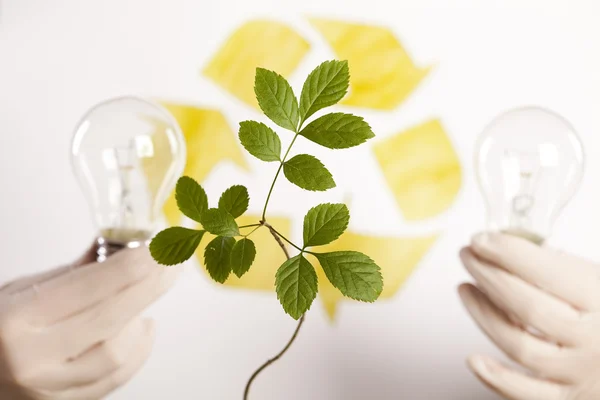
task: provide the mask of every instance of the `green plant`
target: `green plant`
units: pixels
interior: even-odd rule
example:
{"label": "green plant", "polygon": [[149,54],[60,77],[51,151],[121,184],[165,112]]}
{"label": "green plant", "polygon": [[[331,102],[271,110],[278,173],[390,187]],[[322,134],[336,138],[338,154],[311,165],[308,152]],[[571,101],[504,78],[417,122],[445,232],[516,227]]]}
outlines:
{"label": "green plant", "polygon": [[[314,248],[333,242],[343,234],[349,223],[349,211],[345,204],[320,204],[309,210],[304,218],[302,246],[297,245],[282,235],[268,222],[267,213],[270,198],[281,171],[290,182],[308,191],[325,191],[336,186],[333,177],[320,160],[308,154],[299,154],[288,159],[291,149],[299,136],[330,149],[343,149],[360,145],[374,136],[370,126],[359,116],[337,112],[326,114],[305,125],[308,118],[321,109],[336,104],[347,92],[349,84],[349,70],[347,61],[325,61],[310,73],[303,86],[299,103],[288,82],[275,72],[257,67],[255,79],[255,94],[261,109],[268,118],[281,127],[293,132],[294,136],[282,158],[280,137],[264,123],[253,121],[240,122],[239,138],[244,148],[252,155],[265,162],[275,162],[279,164],[264,204],[261,220],[254,224],[239,227],[235,220],[247,211],[250,196],[245,186],[235,185],[223,192],[216,208],[210,208],[207,195],[202,187],[190,177],[180,177],[176,187],[177,205],[183,214],[200,224],[202,229],[190,229],[182,227],[167,228],[156,235],[150,245],[151,255],[162,265],[174,265],[189,259],[195,252],[206,231],[216,236],[206,247],[204,253],[205,266],[212,279],[223,284],[232,272],[240,278],[249,270],[256,255],[256,248],[250,237],[258,228],[268,229],[288,259],[278,269],[275,278],[277,296],[287,314],[299,321],[293,336],[282,351],[259,368],[248,381],[244,396],[247,400],[251,383],[261,371],[284,354],[293,342],[318,291],[317,276],[314,267],[303,255],[308,254],[315,256],[328,279],[343,295],[359,301],[374,302],[384,287],[379,267],[367,255],[354,251],[316,252]],[[298,254],[290,258],[284,241],[297,250]]]}

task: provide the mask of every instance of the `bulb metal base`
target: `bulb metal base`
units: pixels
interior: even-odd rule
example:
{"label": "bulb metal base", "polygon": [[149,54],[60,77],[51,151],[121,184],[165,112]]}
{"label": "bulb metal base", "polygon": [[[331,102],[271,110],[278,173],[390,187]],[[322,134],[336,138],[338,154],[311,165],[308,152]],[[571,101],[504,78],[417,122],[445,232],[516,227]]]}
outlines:
{"label": "bulb metal base", "polygon": [[519,237],[527,240],[539,246],[543,245],[545,241],[544,237],[538,234],[524,229],[518,228],[510,228],[508,229],[502,229],[501,232],[505,234]]}
{"label": "bulb metal base", "polygon": [[96,262],[104,262],[107,258],[121,250],[129,248],[130,249],[149,245],[151,239],[132,238],[132,240],[114,239],[100,235],[97,240]]}

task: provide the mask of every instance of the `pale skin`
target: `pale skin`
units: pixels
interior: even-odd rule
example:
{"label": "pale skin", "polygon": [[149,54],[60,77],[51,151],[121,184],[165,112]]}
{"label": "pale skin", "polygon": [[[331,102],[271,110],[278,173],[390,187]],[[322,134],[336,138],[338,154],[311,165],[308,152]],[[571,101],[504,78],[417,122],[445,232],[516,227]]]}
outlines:
{"label": "pale skin", "polygon": [[103,398],[117,388],[130,380],[146,361],[151,351],[154,337],[154,321],[140,317],[140,313],[172,286],[179,272],[179,267],[169,268],[160,267],[152,259],[146,247],[118,252],[102,264],[94,262],[94,249],[90,249],[81,259],[72,264],[40,274],[16,280],[0,288],[0,400],[95,400]]}
{"label": "pale skin", "polygon": [[482,355],[472,355],[468,361],[470,368],[483,383],[505,398],[513,400],[594,400],[600,398],[600,265],[562,252],[538,246],[520,238],[494,233],[484,233],[475,236],[469,246],[461,250],[460,256],[466,268],[475,280],[475,284],[465,283],[459,287],[459,293],[469,313],[484,332],[519,368]]}

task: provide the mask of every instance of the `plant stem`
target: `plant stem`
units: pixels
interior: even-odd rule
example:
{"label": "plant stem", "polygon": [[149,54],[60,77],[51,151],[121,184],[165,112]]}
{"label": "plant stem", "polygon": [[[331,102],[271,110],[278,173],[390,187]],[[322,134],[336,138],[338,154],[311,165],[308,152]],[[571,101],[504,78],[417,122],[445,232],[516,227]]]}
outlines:
{"label": "plant stem", "polygon": [[304,250],[300,248],[300,247],[296,245],[280,233],[272,226],[266,222],[263,224],[269,229],[276,239],[276,240],[280,241],[280,239],[282,239],[298,250],[302,252],[304,252]]}
{"label": "plant stem", "polygon": [[[305,315],[302,315],[291,338],[282,350],[275,356],[264,363],[252,374],[247,383],[245,388],[243,400],[248,400],[249,391],[252,384],[255,379],[263,370],[283,356],[291,346],[295,340],[303,323],[305,319]],[[291,259],[285,246],[281,240],[281,236],[272,226],[265,222],[263,216],[263,224],[268,228],[272,235],[279,245],[284,253],[287,259]]]}
{"label": "plant stem", "polygon": [[[282,240],[284,240],[294,247],[302,252],[303,250],[290,241],[274,229],[271,225],[266,222],[266,213],[270,198],[279,175],[283,167],[289,153],[299,134],[300,126],[296,130],[295,135],[287,149],[282,160],[281,161],[270,188],[265,202],[259,227],[264,225],[268,228],[274,239],[279,245],[288,260],[291,258]],[[285,346],[278,354],[261,365],[250,377],[246,385],[243,399],[248,400],[250,388],[255,379],[263,370],[283,356],[294,342],[305,319],[304,313],[299,320],[293,335]],[[257,226],[250,234],[259,228]]]}
{"label": "plant stem", "polygon": [[291,258],[287,249],[281,239],[281,236],[275,230],[271,225],[266,222],[264,222],[264,224],[269,230],[271,234],[275,240],[279,245],[284,253],[287,259]]}
{"label": "plant stem", "polygon": [[296,133],[287,150],[282,160],[281,161],[278,169],[272,183],[267,196],[264,207],[261,220],[264,221],[265,219],[267,207],[273,190],[278,177],[282,169],[288,155],[291,149],[299,134],[297,133]]}
{"label": "plant stem", "polygon": [[239,225],[239,229],[253,227],[257,227],[263,225],[260,223],[254,223],[256,224],[252,224],[240,226]]}
{"label": "plant stem", "polygon": [[285,353],[293,343],[295,340],[303,323],[305,318],[305,313],[299,320],[293,335],[286,345],[277,355],[270,359],[258,368],[253,374],[249,380],[246,387],[244,394],[244,400],[248,399],[249,390],[252,383],[257,376],[261,372],[266,368],[285,354]]}
{"label": "plant stem", "polygon": [[252,231],[245,235],[241,235],[244,237],[245,237],[245,238],[249,236],[261,227],[264,225],[260,224],[257,224],[257,225]]}

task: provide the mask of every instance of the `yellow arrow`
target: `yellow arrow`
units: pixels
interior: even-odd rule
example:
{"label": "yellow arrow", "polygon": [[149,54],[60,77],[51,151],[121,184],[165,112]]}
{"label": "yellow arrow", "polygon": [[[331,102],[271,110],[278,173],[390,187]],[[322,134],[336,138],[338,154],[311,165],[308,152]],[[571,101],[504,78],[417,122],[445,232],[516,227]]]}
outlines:
{"label": "yellow arrow", "polygon": [[276,71],[286,77],[293,72],[310,48],[308,42],[293,30],[283,23],[265,20],[253,20],[244,24],[233,33],[210,61],[204,69],[203,74],[244,102],[254,107],[258,107],[254,92],[255,67],[261,67]]}
{"label": "yellow arrow", "polygon": [[[349,250],[358,251],[368,255],[380,266],[384,282],[384,289],[380,297],[381,299],[390,298],[394,296],[418,265],[422,258],[436,241],[438,235],[418,237],[390,237],[362,235],[349,231],[340,237],[337,241],[314,250],[319,252]],[[331,285],[315,258],[311,256],[311,261],[317,270],[319,282],[319,294],[328,315],[333,320],[336,314],[338,303],[343,300],[353,301],[343,297],[339,291]]]}
{"label": "yellow arrow", "polygon": [[461,166],[457,155],[440,121],[436,120],[431,120],[378,142],[374,146],[375,155],[382,169],[387,182],[393,193],[404,216],[408,220],[419,220],[435,216],[450,207],[459,192],[462,183]]}
{"label": "yellow arrow", "polygon": [[409,96],[428,73],[431,67],[421,68],[415,65],[401,44],[390,30],[379,26],[365,25],[325,19],[311,18],[310,22],[318,30],[333,49],[338,58],[348,60],[350,67],[351,74],[349,95],[343,100],[343,104],[355,106],[386,110],[394,109]]}
{"label": "yellow arrow", "polygon": [[[168,109],[179,123],[185,138],[187,149],[187,160],[184,174],[202,182],[215,166],[222,161],[232,161],[243,169],[248,169],[246,162],[237,143],[237,135],[232,130],[223,114],[217,110],[198,108],[193,106],[168,103],[162,103]],[[174,195],[171,195],[165,204],[164,211],[169,225],[179,225],[183,216],[177,207]],[[168,144],[161,142],[168,139],[163,135],[153,136],[155,151],[164,153],[169,149]],[[161,156],[166,160],[170,158],[170,154],[165,154]],[[156,177],[152,173],[148,171],[149,177]]]}
{"label": "yellow arrow", "polygon": [[[381,237],[364,235],[348,232],[332,244],[314,249],[320,252],[344,250],[350,249],[362,252],[372,257],[381,268],[384,281],[384,290],[381,296],[382,299],[393,297],[415,269],[420,261],[437,239],[437,235],[418,237]],[[224,285],[238,288],[274,292],[275,288],[274,284],[276,271],[285,260],[285,257],[266,228],[261,228],[250,237],[255,243],[257,250],[257,256],[250,270],[241,279],[232,274]],[[319,282],[319,294],[329,318],[334,319],[339,302],[345,299],[338,290],[330,284],[315,257],[309,256],[311,262],[317,271]],[[268,221],[280,231],[284,236],[289,237],[291,223],[290,219],[279,217],[270,217]],[[206,245],[214,236],[207,234],[197,252],[197,257],[202,270],[207,274],[203,262],[203,253]],[[245,215],[237,219],[239,225],[256,223],[261,218],[257,215]]]}
{"label": "yellow arrow", "polygon": [[[433,216],[448,208],[456,196],[461,185],[461,171],[458,158],[449,139],[439,121],[434,120],[379,142],[374,147],[375,155],[406,219],[417,220]],[[390,30],[380,27],[320,19],[309,20],[329,43],[338,57],[350,61],[352,74],[350,92],[343,104],[387,110],[393,109],[411,94],[430,70],[416,66]],[[259,66],[274,70],[287,77],[292,73],[311,47],[303,38],[285,24],[272,21],[255,20],[246,23],[236,30],[204,68],[203,74],[233,95],[252,106],[257,107],[253,87],[255,67]],[[220,161],[229,160],[247,169],[235,134],[220,111],[170,103],[165,105],[178,121],[186,138],[188,153],[185,175],[191,176],[201,182]],[[379,237],[347,232],[337,241],[317,251],[356,250],[371,256],[382,269],[385,284],[381,298],[389,298],[395,295],[437,239],[437,235],[417,237]],[[234,287],[274,292],[275,273],[285,258],[268,231],[262,228],[251,236],[257,247],[257,257],[251,270],[240,279],[232,274],[224,285]],[[316,259],[310,258],[319,276],[319,293],[328,315],[333,319],[338,305],[344,298],[328,281]],[[172,195],[164,209],[170,226],[181,223],[181,215]],[[269,217],[269,222],[289,238],[291,223],[288,218]],[[259,216],[247,215],[237,219],[240,225],[255,223],[259,220]],[[202,266],[204,247],[212,238],[207,234],[196,255]],[[167,148],[157,135],[154,145],[156,149]]]}

